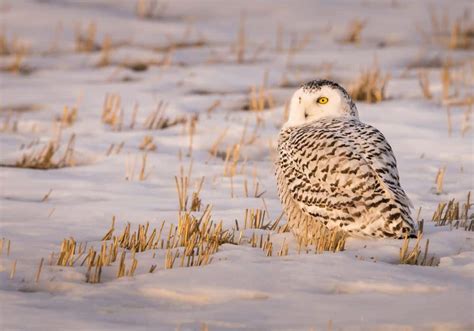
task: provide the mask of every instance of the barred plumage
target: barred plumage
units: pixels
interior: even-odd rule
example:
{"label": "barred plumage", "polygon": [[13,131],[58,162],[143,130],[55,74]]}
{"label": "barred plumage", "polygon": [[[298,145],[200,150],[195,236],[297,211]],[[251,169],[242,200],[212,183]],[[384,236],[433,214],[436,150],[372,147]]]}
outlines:
{"label": "barred plumage", "polygon": [[[356,107],[345,90],[335,83],[326,81],[314,81],[305,85],[296,92],[292,99],[289,120],[281,130],[278,144],[279,158],[277,165],[277,178],[280,197],[289,221],[289,225],[297,235],[308,230],[308,225],[319,222],[329,228],[339,228],[352,235],[401,238],[408,234],[413,234],[415,229],[410,212],[410,201],[400,185],[396,161],[391,148],[382,133],[375,128],[359,121]],[[320,100],[327,101],[321,105]]]}

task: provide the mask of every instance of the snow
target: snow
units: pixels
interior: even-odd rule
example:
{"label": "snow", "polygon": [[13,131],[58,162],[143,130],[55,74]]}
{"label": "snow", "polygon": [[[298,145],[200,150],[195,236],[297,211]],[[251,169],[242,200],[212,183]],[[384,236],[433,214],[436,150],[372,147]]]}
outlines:
{"label": "snow", "polygon": [[[452,50],[424,42],[416,26],[430,30],[429,7],[443,9],[453,19],[472,7],[471,1],[302,1],[297,4],[290,0],[229,2],[180,0],[170,2],[160,18],[140,19],[134,12],[135,1],[14,0],[1,2],[0,23],[8,39],[16,37],[31,45],[23,64],[33,69],[29,75],[0,71],[0,127],[8,116],[8,109],[21,105],[32,106],[32,111],[14,112],[11,119],[19,121],[17,131],[0,131],[0,237],[11,241],[10,253],[7,257],[5,242],[0,259],[0,328],[7,330],[151,330],[312,330],[468,330],[474,328],[474,232],[435,226],[431,219],[438,203],[452,199],[463,202],[474,187],[474,156],[473,129],[461,134],[467,107],[452,107],[452,135],[448,135],[447,113],[441,102],[440,65],[428,69],[433,100],[424,100],[418,81],[418,68],[406,69],[414,61],[450,58],[465,75],[463,85],[456,80],[460,96],[473,94],[473,50]],[[429,239],[429,253],[440,260],[437,267],[398,264],[401,241],[348,239],[345,252],[297,254],[296,240],[288,233],[270,235],[276,252],[284,241],[290,244],[289,255],[268,257],[258,247],[224,244],[208,266],[164,269],[165,250],[137,252],[138,268],[134,276],[116,279],[117,263],[103,269],[101,284],[85,283],[86,268],[49,265],[51,252],[58,253],[62,239],[70,237],[98,248],[115,215],[118,232],[129,222],[135,227],[148,221],[152,227],[177,223],[178,203],[174,177],[192,164],[192,186],[204,175],[205,179],[201,197],[204,204],[212,204],[212,218],[230,230],[237,219],[242,225],[245,208],[268,208],[269,221],[281,214],[271,158],[283,117],[284,105],[295,89],[282,86],[285,75],[292,85],[327,75],[347,85],[361,70],[373,64],[375,57],[383,72],[392,73],[387,89],[389,99],[377,104],[357,103],[361,119],[381,130],[391,144],[397,157],[402,184],[425,223],[422,245]],[[61,131],[63,147],[72,133],[76,133],[75,155],[77,166],[44,171],[11,167],[26,150],[19,147],[39,138],[38,149],[57,133],[52,121],[68,106],[79,105],[77,122]],[[257,126],[257,140],[241,147],[242,156],[248,159],[245,169],[231,180],[224,176],[224,160],[211,157],[208,150],[227,128],[220,150],[239,142],[245,130],[249,139]],[[97,39],[99,46],[106,35],[121,46],[111,50],[109,66],[97,67],[101,52],[81,53],[74,52],[74,30],[80,22],[83,29],[93,20],[97,25]],[[144,130],[141,125],[160,100],[168,102],[167,117],[199,115],[193,141],[192,159],[188,156],[189,136],[182,124],[161,130]],[[262,84],[265,74],[276,106],[257,115],[243,109],[251,86]],[[167,55],[166,47],[170,41],[181,41],[191,25],[188,43],[204,39],[205,45],[174,49],[169,66],[150,65],[146,71],[133,71],[119,66],[124,61],[159,61]],[[102,107],[106,93],[121,95],[125,129],[116,132],[101,122]],[[288,51],[275,51],[277,24],[283,26],[285,49],[296,32],[300,41],[305,33],[313,32],[310,42],[288,60]],[[347,25],[355,18],[367,21],[360,44],[341,44]],[[244,63],[238,64],[231,45],[236,42],[241,12],[245,19],[247,49]],[[148,153],[146,181],[137,180],[143,152],[137,148],[145,135],[153,136],[157,149]],[[435,176],[441,167],[447,166],[442,194],[435,194]],[[250,192],[257,179],[264,199],[244,196],[244,183],[247,179]],[[126,164],[137,163],[134,180],[125,180]],[[121,153],[105,156],[110,145],[125,142]],[[135,103],[139,105],[136,128],[128,128]],[[38,284],[34,279],[41,257],[46,260]],[[49,52],[58,25],[57,53]],[[0,57],[2,67],[12,62],[11,55]],[[15,278],[9,279],[13,261],[17,262]],[[209,115],[206,111],[216,100],[221,102]],[[154,273],[147,272],[153,263],[158,266]],[[254,231],[246,230],[247,239]],[[42,199],[52,189],[49,199]]]}

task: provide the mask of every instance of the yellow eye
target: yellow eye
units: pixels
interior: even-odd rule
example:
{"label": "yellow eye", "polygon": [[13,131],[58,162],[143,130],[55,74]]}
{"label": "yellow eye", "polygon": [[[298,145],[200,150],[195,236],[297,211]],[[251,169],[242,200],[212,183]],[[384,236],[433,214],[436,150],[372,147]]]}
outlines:
{"label": "yellow eye", "polygon": [[328,98],[326,97],[320,97],[317,99],[317,103],[322,104],[326,104],[328,102]]}

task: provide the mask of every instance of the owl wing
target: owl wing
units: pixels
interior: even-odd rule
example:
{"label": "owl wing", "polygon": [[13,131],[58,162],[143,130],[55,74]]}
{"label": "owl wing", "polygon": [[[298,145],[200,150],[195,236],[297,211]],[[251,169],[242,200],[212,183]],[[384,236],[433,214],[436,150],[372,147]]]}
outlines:
{"label": "owl wing", "polygon": [[292,131],[281,144],[280,153],[281,168],[284,172],[288,187],[294,200],[304,212],[324,221],[328,227],[338,226],[348,229],[356,229],[360,226],[370,232],[374,224],[382,228],[386,235],[390,236],[402,227],[401,223],[408,223],[408,227],[413,228],[409,207],[409,199],[399,185],[398,173],[392,150],[381,133],[374,128],[355,120],[347,121],[333,120],[323,127],[311,125],[305,126]]}

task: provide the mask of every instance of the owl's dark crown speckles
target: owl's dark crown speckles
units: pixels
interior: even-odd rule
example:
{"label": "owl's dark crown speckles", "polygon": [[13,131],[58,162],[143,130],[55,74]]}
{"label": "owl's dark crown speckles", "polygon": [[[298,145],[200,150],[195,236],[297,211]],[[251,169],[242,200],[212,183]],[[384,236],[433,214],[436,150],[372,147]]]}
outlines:
{"label": "owl's dark crown speckles", "polygon": [[302,90],[307,93],[311,93],[321,89],[324,86],[328,86],[334,89],[336,89],[340,91],[349,105],[351,112],[352,116],[353,115],[357,114],[357,110],[356,106],[348,92],[340,85],[338,83],[328,80],[323,79],[319,80],[314,80],[306,83],[301,86]]}

